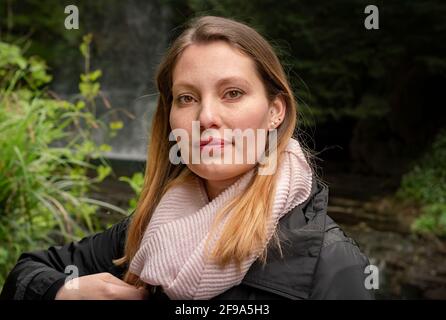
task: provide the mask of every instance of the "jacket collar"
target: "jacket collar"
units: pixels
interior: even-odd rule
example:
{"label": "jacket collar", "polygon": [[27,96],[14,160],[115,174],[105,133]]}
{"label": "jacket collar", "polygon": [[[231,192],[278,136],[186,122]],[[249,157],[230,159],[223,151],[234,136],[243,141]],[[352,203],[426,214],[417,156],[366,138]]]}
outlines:
{"label": "jacket collar", "polygon": [[328,187],[322,184],[313,176],[312,190],[306,201],[297,206],[280,220],[278,225],[283,257],[282,259],[278,250],[274,247],[268,250],[266,263],[264,267],[260,261],[256,261],[247,272],[242,282],[247,285],[293,299],[306,299],[310,296],[313,276],[323,241],[326,218],[328,198]]}

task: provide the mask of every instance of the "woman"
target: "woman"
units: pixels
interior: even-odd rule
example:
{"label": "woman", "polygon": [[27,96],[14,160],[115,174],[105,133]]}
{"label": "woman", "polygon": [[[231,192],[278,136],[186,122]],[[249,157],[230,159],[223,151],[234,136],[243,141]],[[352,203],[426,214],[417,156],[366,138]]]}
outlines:
{"label": "woman", "polygon": [[[52,247],[44,251],[23,254],[9,276],[2,292],[2,298],[19,299],[279,299],[372,299],[374,294],[365,288],[365,269],[369,263],[358,247],[327,215],[328,190],[315,176],[299,143],[293,136],[297,121],[296,102],[279,60],[266,40],[250,27],[229,19],[207,16],[194,19],[172,45],[160,65],[156,78],[159,94],[158,106],[153,120],[144,185],[136,210],[132,216],[104,232],[61,247]],[[67,267],[77,270],[79,278],[67,280]]]}

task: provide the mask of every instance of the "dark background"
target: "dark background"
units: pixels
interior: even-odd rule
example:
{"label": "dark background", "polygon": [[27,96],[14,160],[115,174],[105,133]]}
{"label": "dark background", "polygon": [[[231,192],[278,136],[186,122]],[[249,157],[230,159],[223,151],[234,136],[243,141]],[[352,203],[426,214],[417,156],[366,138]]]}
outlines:
{"label": "dark background", "polygon": [[[181,31],[181,25],[192,16],[207,14],[231,17],[250,24],[271,42],[280,56],[298,99],[300,137],[317,158],[315,165],[320,176],[330,187],[329,214],[345,228],[382,272],[378,298],[413,298],[446,299],[446,133],[446,108],[444,96],[446,85],[446,6],[444,1],[361,1],[357,0],[311,1],[307,0],[279,1],[192,0],[126,1],[6,1],[0,4],[0,40],[26,48],[25,55],[38,55],[45,59],[54,78],[48,88],[69,100],[78,93],[78,80],[84,66],[78,47],[84,34],[93,33],[91,66],[102,71],[101,90],[113,106],[123,108],[136,115],[136,119],[124,118],[125,126],[110,143],[114,149],[106,155],[117,174],[106,179],[94,195],[124,208],[132,190],[116,176],[143,172],[148,128],[156,97],[153,79],[157,64],[169,42]],[[63,9],[70,3],[79,7],[80,30],[67,30],[62,26],[66,15]],[[366,30],[364,8],[371,3],[379,8],[379,30]],[[434,190],[439,197],[419,196]],[[436,210],[426,210],[434,205]]]}

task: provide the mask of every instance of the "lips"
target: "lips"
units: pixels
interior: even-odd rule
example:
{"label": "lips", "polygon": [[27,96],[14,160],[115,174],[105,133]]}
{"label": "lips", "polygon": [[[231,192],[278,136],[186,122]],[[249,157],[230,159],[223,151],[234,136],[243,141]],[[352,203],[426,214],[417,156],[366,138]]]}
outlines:
{"label": "lips", "polygon": [[231,143],[223,139],[211,137],[208,137],[210,138],[200,140],[200,150],[201,150],[206,147],[224,147],[225,145]]}

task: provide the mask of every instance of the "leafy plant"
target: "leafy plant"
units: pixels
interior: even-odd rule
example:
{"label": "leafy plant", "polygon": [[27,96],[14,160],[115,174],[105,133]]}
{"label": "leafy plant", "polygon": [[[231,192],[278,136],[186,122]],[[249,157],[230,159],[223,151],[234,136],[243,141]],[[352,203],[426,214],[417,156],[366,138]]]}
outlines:
{"label": "leafy plant", "polygon": [[138,197],[141,192],[143,187],[144,179],[143,173],[139,172],[133,174],[131,178],[123,176],[119,178],[120,181],[127,182],[134,192],[135,194],[129,201],[129,212],[131,212],[135,210],[137,205]]}
{"label": "leafy plant", "polygon": [[413,230],[417,232],[427,232],[436,234],[442,236],[446,236],[446,131],[444,128],[438,135],[429,151],[410,172],[403,177],[400,189],[397,194],[398,198],[414,201],[420,204],[422,209],[422,214],[419,218],[415,220],[412,226]]}
{"label": "leafy plant", "polygon": [[[75,240],[102,228],[96,214],[100,206],[126,214],[128,213],[114,205],[88,197],[90,188],[103,180],[112,172],[111,168],[102,157],[103,153],[110,150],[110,146],[105,144],[97,145],[93,138],[93,131],[100,128],[108,129],[108,126],[95,116],[95,100],[100,94],[100,86],[98,80],[102,73],[98,70],[90,70],[88,49],[92,37],[88,35],[82,40],[81,51],[86,60],[85,71],[81,76],[80,86],[81,96],[73,102],[60,99],[46,88],[51,79],[44,61],[36,57],[25,57],[20,47],[0,41],[0,237],[0,287],[21,252],[43,247],[51,243]],[[113,134],[123,126],[115,124],[111,128]],[[99,165],[92,165],[91,160],[99,160]]]}

